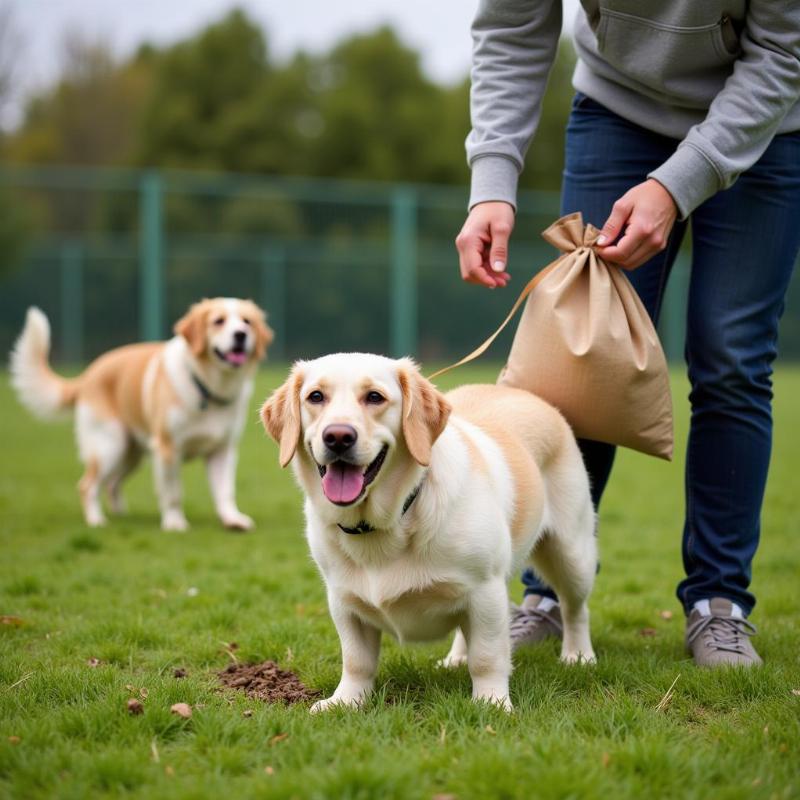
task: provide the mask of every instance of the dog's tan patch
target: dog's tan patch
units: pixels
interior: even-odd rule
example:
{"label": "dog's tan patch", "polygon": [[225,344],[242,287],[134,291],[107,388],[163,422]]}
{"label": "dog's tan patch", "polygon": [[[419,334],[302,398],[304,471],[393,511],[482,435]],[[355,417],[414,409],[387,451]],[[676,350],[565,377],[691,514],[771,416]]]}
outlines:
{"label": "dog's tan patch", "polygon": [[471,465],[482,474],[489,475],[489,467],[477,444],[470,435],[468,431],[460,430],[463,440],[466,446],[469,460]]}
{"label": "dog's tan patch", "polygon": [[[163,351],[163,344],[145,345],[130,360],[124,371],[120,373],[117,394],[119,416],[128,428],[144,431],[148,430],[147,410],[144,394],[145,374],[153,359],[161,355]],[[166,396],[170,403],[177,402],[177,396],[167,376],[162,359],[159,358],[154,384],[158,393]]]}
{"label": "dog's tan patch", "polygon": [[120,347],[101,356],[87,368],[81,377],[79,397],[80,401],[89,405],[97,416],[103,419],[119,419],[128,427],[134,426],[140,430],[146,430],[145,417],[143,406],[142,380],[151,359],[163,349],[163,343],[144,343]]}
{"label": "dog's tan patch", "polygon": [[[511,522],[511,534],[515,545],[530,532],[530,522],[540,516],[544,502],[543,484],[540,470],[532,453],[531,443],[536,443],[542,438],[537,435],[537,423],[541,421],[536,413],[531,413],[530,395],[518,390],[492,386],[464,386],[447,394],[455,413],[480,428],[500,447],[514,482],[514,511]],[[515,428],[512,433],[508,425],[508,419],[515,419]]]}

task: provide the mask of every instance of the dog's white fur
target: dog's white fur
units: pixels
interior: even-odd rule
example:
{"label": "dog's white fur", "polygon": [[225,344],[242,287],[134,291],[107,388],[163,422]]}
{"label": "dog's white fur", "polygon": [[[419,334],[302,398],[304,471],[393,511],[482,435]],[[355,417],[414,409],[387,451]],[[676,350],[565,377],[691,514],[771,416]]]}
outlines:
{"label": "dog's white fur", "polygon": [[[586,603],[596,570],[595,520],[585,468],[572,432],[557,410],[525,391],[489,385],[464,386],[444,396],[422,377],[412,361],[365,354],[336,354],[295,365],[287,381],[266,401],[261,414],[267,431],[279,442],[281,465],[290,463],[304,492],[308,544],[326,583],[330,612],[341,640],[343,667],[340,683],[331,697],[314,704],[313,711],[336,704],[357,705],[372,691],[382,630],[402,641],[436,639],[458,629],[444,666],[467,664],[473,681],[473,697],[511,708],[508,687],[511,666],[507,580],[527,559],[559,594],[564,625],[562,660],[593,662]],[[386,445],[389,451],[376,478],[350,507],[329,502],[321,488],[320,468],[340,458],[322,440],[328,426],[345,424],[357,431],[357,441],[345,458],[367,469]],[[352,536],[338,526],[355,528],[363,520],[376,530]],[[404,514],[402,508],[417,486],[420,492]],[[381,403],[368,401],[371,390],[386,399]]]}
{"label": "dog's white fur", "polygon": [[[236,450],[252,389],[255,370],[273,337],[261,309],[251,302],[227,297],[197,302],[175,326],[175,335],[170,341],[131,345],[112,350],[99,357],[76,379],[63,379],[49,368],[50,327],[46,316],[36,307],[28,309],[25,326],[11,354],[12,382],[22,403],[36,415],[47,419],[74,408],[78,451],[85,468],[79,487],[85,520],[92,527],[105,523],[100,494],[106,488],[112,511],[123,511],[120,487],[146,450],[153,454],[155,482],[160,505],[162,529],[180,531],[189,527],[182,508],[180,466],[184,460],[202,456],[206,461],[210,487],[218,515],[227,527],[246,530],[254,526],[251,518],[239,511],[235,499]],[[193,375],[214,395],[206,403]]]}

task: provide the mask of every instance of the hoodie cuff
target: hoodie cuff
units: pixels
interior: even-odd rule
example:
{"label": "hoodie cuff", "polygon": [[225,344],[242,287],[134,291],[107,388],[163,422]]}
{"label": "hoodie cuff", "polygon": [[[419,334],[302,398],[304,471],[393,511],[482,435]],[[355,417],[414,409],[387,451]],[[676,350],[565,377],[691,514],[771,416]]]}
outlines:
{"label": "hoodie cuff", "polygon": [[666,162],[646,176],[656,180],[666,188],[673,198],[678,209],[680,219],[684,220],[703,202],[722,188],[723,182],[719,173],[714,165],[701,151],[690,144],[682,144]]}
{"label": "hoodie cuff", "polygon": [[476,157],[471,163],[471,191],[469,205],[470,210],[479,203],[493,201],[499,201],[508,202],[516,211],[516,199],[519,171],[514,161],[503,156],[490,155]]}

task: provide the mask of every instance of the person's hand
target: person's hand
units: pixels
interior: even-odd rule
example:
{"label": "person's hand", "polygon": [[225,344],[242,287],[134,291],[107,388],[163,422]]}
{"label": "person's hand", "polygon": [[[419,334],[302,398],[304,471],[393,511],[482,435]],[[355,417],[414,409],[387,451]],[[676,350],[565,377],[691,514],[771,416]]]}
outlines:
{"label": "person's hand", "polygon": [[456,239],[461,274],[463,281],[492,288],[505,287],[510,278],[507,268],[509,238],[514,226],[515,217],[513,207],[505,202],[484,202],[474,206]]}
{"label": "person's hand", "polygon": [[632,188],[616,202],[597,242],[599,254],[604,260],[630,270],[637,268],[666,247],[667,241],[677,216],[677,208],[671,194],[655,179],[649,179]]}

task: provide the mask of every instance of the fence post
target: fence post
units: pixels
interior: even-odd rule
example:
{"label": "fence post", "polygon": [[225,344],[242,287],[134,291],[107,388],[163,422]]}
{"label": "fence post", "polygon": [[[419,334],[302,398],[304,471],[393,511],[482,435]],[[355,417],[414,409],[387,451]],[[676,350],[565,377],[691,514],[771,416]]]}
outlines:
{"label": "fence post", "polygon": [[139,304],[140,338],[144,341],[161,339],[163,335],[164,304],[163,255],[162,182],[158,172],[150,170],[142,174],[140,185],[140,281]]}
{"label": "fence post", "polygon": [[284,247],[269,246],[264,249],[261,267],[261,306],[269,315],[268,321],[275,334],[275,339],[270,348],[270,357],[278,362],[286,359],[286,253]]}
{"label": "fence post", "polygon": [[391,261],[390,312],[391,316],[390,345],[393,357],[415,354],[417,343],[417,257],[418,253],[417,230],[417,200],[415,191],[411,188],[402,186],[393,190],[391,204]]}
{"label": "fence post", "polygon": [[83,360],[84,314],[83,293],[83,265],[84,255],[82,245],[74,240],[62,244],[60,255],[60,289],[61,339],[63,343],[63,361],[70,365],[80,364]]}
{"label": "fence post", "polygon": [[682,361],[685,336],[686,318],[686,307],[690,266],[689,260],[682,250],[676,258],[666,290],[662,308],[662,317],[660,326],[663,345],[667,360],[671,363]]}

